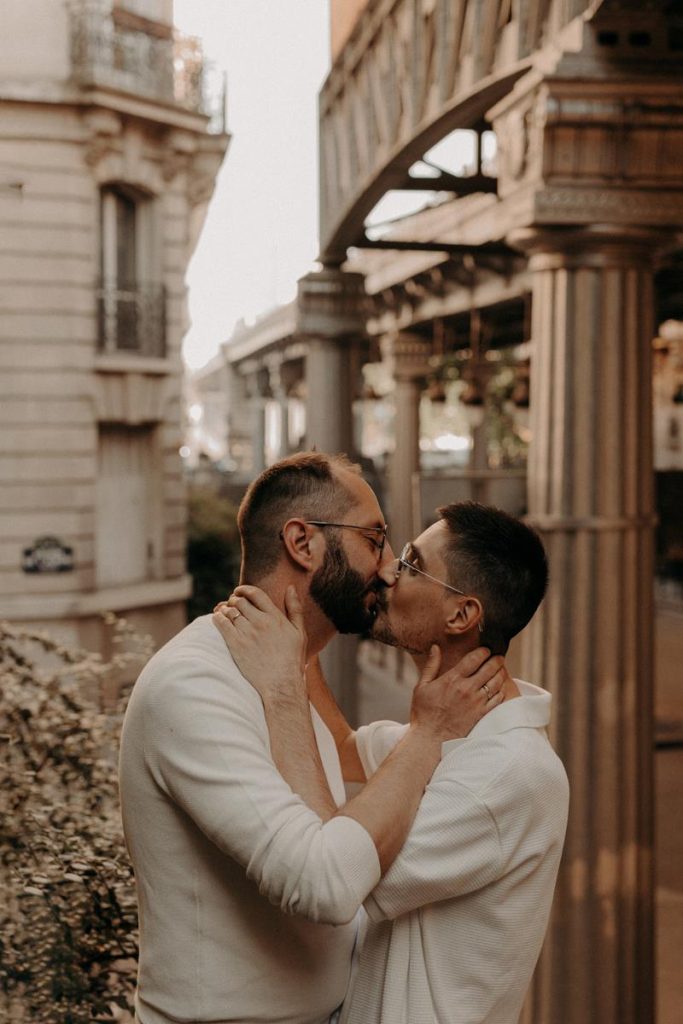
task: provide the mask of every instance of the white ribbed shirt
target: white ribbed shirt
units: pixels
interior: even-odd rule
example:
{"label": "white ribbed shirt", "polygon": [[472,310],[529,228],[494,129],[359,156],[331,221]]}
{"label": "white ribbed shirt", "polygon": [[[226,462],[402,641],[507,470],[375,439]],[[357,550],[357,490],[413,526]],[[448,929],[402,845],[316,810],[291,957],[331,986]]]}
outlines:
{"label": "white ribbed shirt", "polygon": [[[549,744],[546,731],[550,713],[550,694],[517,680],[522,696],[505,702],[480,721],[467,738],[444,744],[442,759],[426,791],[406,843],[392,866],[365,902],[370,921],[342,1014],[342,1024],[513,1024],[517,1022],[546,929],[566,827],[568,804],[568,785],[565,770]],[[369,777],[408,727],[380,721],[357,731],[358,752]]]}
{"label": "white ribbed shirt", "polygon": [[[151,658],[134,687],[124,723],[120,756],[121,799],[125,835],[135,870],[140,916],[140,958],[136,1009],[140,1024],[227,1024],[322,1024],[343,999],[348,984],[355,933],[354,913],[380,878],[378,856],[370,835],[354,820],[339,816],[324,824],[283,781],[272,761],[267,727],[259,695],[239,673],[209,615],[196,620]],[[315,735],[332,793],[340,805],[346,799],[334,739],[314,711]]]}

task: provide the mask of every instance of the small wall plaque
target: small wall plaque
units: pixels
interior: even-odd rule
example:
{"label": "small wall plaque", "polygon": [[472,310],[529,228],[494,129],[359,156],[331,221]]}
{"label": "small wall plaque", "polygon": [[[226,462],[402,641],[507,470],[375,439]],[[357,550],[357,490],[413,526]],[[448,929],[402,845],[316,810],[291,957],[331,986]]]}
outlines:
{"label": "small wall plaque", "polygon": [[25,573],[53,573],[73,571],[74,565],[73,548],[62,543],[56,536],[44,536],[37,539],[32,546],[24,549],[22,555],[22,568]]}

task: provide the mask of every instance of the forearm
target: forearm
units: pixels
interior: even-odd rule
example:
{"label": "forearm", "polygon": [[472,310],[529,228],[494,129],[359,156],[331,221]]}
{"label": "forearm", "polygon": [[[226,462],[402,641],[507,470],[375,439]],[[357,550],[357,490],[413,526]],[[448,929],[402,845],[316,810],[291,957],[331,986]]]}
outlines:
{"label": "forearm", "polygon": [[264,700],[265,715],[269,733],[272,758],[278,770],[293,791],[325,822],[333,816],[336,810],[336,805],[329,788],[315,737],[308,699],[304,691],[282,690]]}
{"label": "forearm", "polygon": [[353,818],[369,833],[375,845],[383,874],[388,869],[403,845],[426,787],[440,758],[441,742],[428,732],[414,725],[359,793],[338,810],[331,795],[318,750],[307,700],[301,692],[282,687],[277,694],[267,699],[264,704],[273,760],[279,772],[289,785],[324,822],[337,815]]}
{"label": "forearm", "polygon": [[378,853],[382,874],[385,873],[399,852],[407,836],[427,785],[440,759],[441,743],[434,735],[412,725],[408,732],[359,793],[336,813],[353,818],[363,826],[372,838]]}

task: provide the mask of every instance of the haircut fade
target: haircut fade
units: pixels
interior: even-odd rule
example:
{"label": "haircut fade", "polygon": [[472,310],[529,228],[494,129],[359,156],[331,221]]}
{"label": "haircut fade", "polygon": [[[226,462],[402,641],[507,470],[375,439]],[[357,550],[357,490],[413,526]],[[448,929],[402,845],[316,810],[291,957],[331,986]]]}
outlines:
{"label": "haircut fade", "polygon": [[361,469],[343,454],[332,455],[315,451],[294,454],[275,463],[259,475],[250,485],[239,507],[237,522],[240,534],[242,551],[242,580],[257,583],[274,570],[283,552],[280,531],[289,518],[299,517],[303,519],[338,520],[354,505],[354,498],[339,478],[341,471],[361,475]]}
{"label": "haircut fade", "polygon": [[545,595],[548,581],[548,567],[545,551],[540,537],[531,527],[500,509],[473,502],[462,502],[437,508],[438,517],[447,525],[449,533],[442,552],[450,584],[479,598],[484,608],[484,625],[480,641],[495,654],[505,654],[512,638],[527,625]]}

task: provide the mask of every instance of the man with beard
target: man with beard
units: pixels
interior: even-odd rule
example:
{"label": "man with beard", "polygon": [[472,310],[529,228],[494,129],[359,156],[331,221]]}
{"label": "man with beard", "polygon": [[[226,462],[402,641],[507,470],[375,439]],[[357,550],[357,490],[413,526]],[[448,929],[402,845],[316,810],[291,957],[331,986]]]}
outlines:
{"label": "man with beard", "polygon": [[[135,686],[125,718],[120,755],[121,802],[125,835],[135,871],[140,913],[140,958],[136,1011],[140,1024],[169,1024],[176,1021],[323,1024],[340,1003],[347,988],[356,929],[353,916],[398,853],[446,739],[466,735],[476,721],[502,700],[503,662],[481,649],[462,665],[436,679],[435,663],[428,666],[418,687],[411,727],[360,795],[346,804],[338,755],[332,734],[306,699],[302,707],[290,707],[288,679],[281,677],[283,731],[270,742],[261,699],[230,659],[209,615],[191,623],[150,660]],[[259,584],[275,609],[298,599],[308,642],[300,658],[312,658],[337,631],[366,632],[374,619],[381,573],[392,563],[384,519],[373,492],[346,458],[309,453],[288,458],[267,469],[250,487],[239,510],[243,583]],[[305,745],[312,755],[289,788],[274,766],[286,747]],[[282,614],[267,634],[277,653],[279,633],[290,625]],[[276,652],[268,667],[275,680],[284,672]],[[278,684],[268,713],[278,714]],[[326,780],[321,798],[318,793],[318,773]],[[302,664],[285,669],[301,676]]]}
{"label": "man with beard", "polygon": [[[462,739],[444,743],[440,763],[428,785],[407,838],[397,858],[364,902],[370,921],[341,1017],[343,1024],[513,1024],[518,1019],[546,929],[566,827],[569,791],[565,771],[547,740],[551,696],[533,685],[506,677],[502,702]],[[462,665],[482,642],[501,655],[534,613],[546,589],[547,565],[540,538],[524,524],[500,511],[470,502],[438,509],[439,521],[406,546],[396,561],[379,569],[386,586],[372,629],[373,637],[413,652],[422,666],[436,643],[442,652],[442,666]],[[312,757],[304,737],[296,747],[278,744],[278,733],[307,706],[306,691],[322,684],[296,671],[305,631],[294,597],[288,603],[289,623],[258,588],[242,587],[217,611],[216,622],[240,668],[261,694],[278,767],[287,780],[297,779]],[[336,736],[346,779],[369,780],[361,793],[367,794],[409,727],[381,721],[354,731],[320,706]],[[277,651],[287,691],[279,690],[280,715],[273,714],[272,681],[266,667]],[[317,772],[319,802],[325,797],[325,781]]]}

